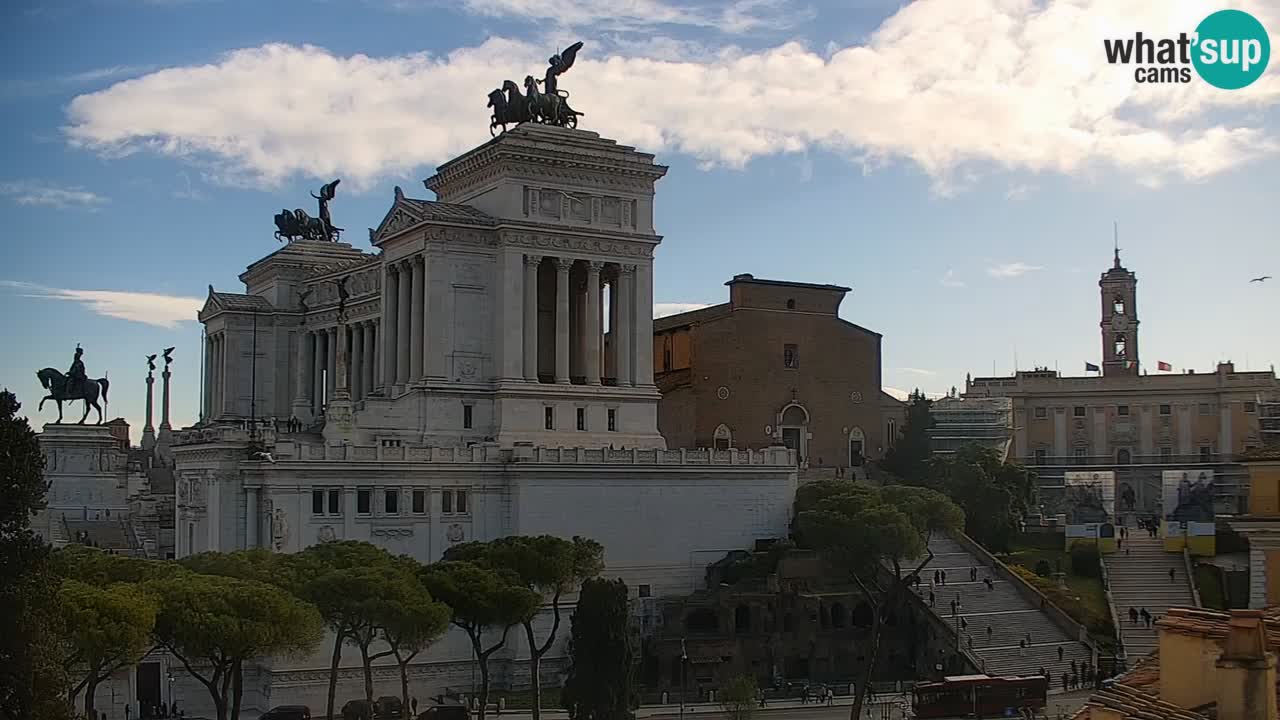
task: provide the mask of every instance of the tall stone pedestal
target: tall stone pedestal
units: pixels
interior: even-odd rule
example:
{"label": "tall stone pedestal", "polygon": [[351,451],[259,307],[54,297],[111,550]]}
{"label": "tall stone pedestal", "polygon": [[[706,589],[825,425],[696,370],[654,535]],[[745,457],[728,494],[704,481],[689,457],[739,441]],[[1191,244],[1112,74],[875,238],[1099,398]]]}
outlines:
{"label": "tall stone pedestal", "polygon": [[112,518],[125,515],[128,510],[127,453],[122,450],[108,427],[101,425],[46,424],[38,437],[42,451],[46,458],[45,478],[50,484],[48,495],[48,512],[52,518],[65,513],[69,519],[93,519],[97,516],[105,516],[108,509]]}

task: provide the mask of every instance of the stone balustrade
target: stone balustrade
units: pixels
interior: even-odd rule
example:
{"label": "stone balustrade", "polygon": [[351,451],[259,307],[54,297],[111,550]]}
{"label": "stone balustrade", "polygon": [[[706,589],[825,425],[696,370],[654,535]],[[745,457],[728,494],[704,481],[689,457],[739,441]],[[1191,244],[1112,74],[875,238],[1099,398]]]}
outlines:
{"label": "stone balustrade", "polygon": [[468,447],[439,447],[405,446],[390,444],[376,446],[354,445],[329,445],[280,441],[271,449],[276,462],[313,461],[335,461],[404,462],[466,464],[475,463],[585,465],[671,465],[795,467],[794,451],[781,446],[758,450],[720,450],[698,449],[677,450],[543,447],[521,446],[502,448],[494,444],[481,444]]}

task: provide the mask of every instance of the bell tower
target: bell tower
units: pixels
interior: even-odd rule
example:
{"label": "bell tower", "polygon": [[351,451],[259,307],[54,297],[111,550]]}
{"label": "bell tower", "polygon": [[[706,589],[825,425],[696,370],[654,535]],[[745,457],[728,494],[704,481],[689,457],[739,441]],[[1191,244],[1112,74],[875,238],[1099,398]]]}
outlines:
{"label": "bell tower", "polygon": [[1139,322],[1136,310],[1136,275],[1122,266],[1118,246],[1114,249],[1114,266],[1101,276],[1099,283],[1101,299],[1102,369],[1104,377],[1135,376],[1139,374],[1139,351],[1138,336]]}

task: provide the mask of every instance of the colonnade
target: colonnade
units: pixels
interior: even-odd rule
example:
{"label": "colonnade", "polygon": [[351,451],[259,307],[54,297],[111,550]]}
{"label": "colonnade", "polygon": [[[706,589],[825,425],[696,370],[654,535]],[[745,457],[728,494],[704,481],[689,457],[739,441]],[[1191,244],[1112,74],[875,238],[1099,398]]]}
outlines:
{"label": "colonnade", "polygon": [[337,390],[337,353],[340,343],[345,343],[347,377],[344,384],[354,402],[363,399],[376,388],[379,380],[377,369],[377,337],[381,323],[381,319],[373,318],[305,332],[299,347],[300,359],[296,396],[306,401],[314,416],[319,414]]}
{"label": "colonnade", "polygon": [[231,409],[226,400],[226,388],[228,339],[225,331],[206,335],[205,349],[206,382],[204,389],[204,416],[207,421],[218,418]]}

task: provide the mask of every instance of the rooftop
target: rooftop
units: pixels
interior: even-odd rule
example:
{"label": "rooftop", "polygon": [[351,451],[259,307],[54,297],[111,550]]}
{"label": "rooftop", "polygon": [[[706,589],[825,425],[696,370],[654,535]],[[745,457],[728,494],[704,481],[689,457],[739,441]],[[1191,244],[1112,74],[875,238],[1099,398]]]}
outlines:
{"label": "rooftop", "polygon": [[821,284],[774,280],[755,278],[751,273],[742,273],[734,276],[731,280],[726,282],[725,286],[731,286],[738,283],[747,283],[783,287],[815,289],[843,292],[850,292],[852,288],[830,284]]}

